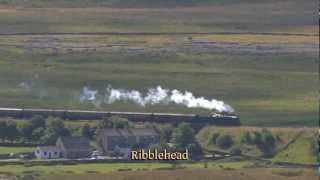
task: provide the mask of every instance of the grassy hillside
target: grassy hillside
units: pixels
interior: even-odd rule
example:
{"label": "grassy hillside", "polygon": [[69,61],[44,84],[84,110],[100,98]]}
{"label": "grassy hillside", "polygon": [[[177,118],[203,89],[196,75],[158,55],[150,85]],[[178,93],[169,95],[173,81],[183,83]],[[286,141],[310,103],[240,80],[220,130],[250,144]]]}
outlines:
{"label": "grassy hillside", "polygon": [[[32,53],[19,49],[3,49],[2,54],[0,72],[1,76],[0,80],[2,88],[0,91],[1,105],[11,107],[73,108],[130,111],[171,112],[192,113],[208,112],[200,109],[188,109],[181,106],[168,105],[150,106],[143,108],[130,103],[117,103],[110,105],[104,104],[99,108],[90,103],[81,104],[79,98],[83,87],[87,85],[102,92],[110,84],[116,87],[140,90],[144,92],[150,87],[161,86],[172,89],[188,90],[194,92],[198,96],[221,99],[235,108],[244,124],[259,125],[315,125],[317,117],[316,85],[317,77],[316,68],[313,64],[314,60],[312,56],[306,55],[296,56],[290,55],[276,56],[278,57],[266,56],[260,60],[259,56],[251,55],[238,57],[231,55],[191,55],[187,56],[183,54],[171,55],[164,57],[153,57],[142,55],[124,55],[107,53],[83,54],[62,54],[58,56],[44,53]],[[18,85],[24,82],[32,82],[32,91],[27,90]],[[260,63],[251,63],[255,61]]]}
{"label": "grassy hillside", "polygon": [[206,163],[200,162],[198,163],[182,163],[176,166],[177,169],[172,169],[173,165],[168,163],[124,163],[94,164],[72,165],[40,166],[7,165],[1,166],[0,175],[2,174],[13,175],[23,177],[29,177],[29,179],[41,179],[50,180],[59,179],[63,180],[66,179],[70,180],[75,179],[79,180],[94,179],[98,180],[107,179],[117,180],[128,179],[167,179],[171,180],[186,179],[208,179],[231,180],[235,177],[240,180],[255,179],[258,177],[262,180],[267,180],[271,177],[275,179],[284,180],[288,179],[292,180],[307,179],[312,179],[316,178],[316,172],[312,169],[293,169],[279,168],[275,169],[269,168],[255,168],[253,169],[245,168],[253,165],[247,162],[208,162]]}
{"label": "grassy hillside", "polygon": [[[12,8],[0,7],[0,34],[25,33],[56,33],[107,32],[256,32],[260,33],[265,32],[276,32],[306,34],[318,34],[317,27],[318,23],[316,17],[314,16],[316,3],[311,0],[308,3],[303,0],[269,1],[259,1],[259,3],[248,3],[247,1],[230,5],[223,5],[192,7],[185,7],[168,9],[164,8],[157,9],[139,8],[141,9],[113,8],[97,8],[93,7],[89,8],[50,8],[46,9],[20,8]],[[58,2],[56,1],[46,1],[49,2]]]}
{"label": "grassy hillside", "polygon": [[[194,6],[205,5],[216,4],[231,3],[235,3],[242,2],[239,0],[0,0],[0,4],[7,5],[15,6],[34,7],[79,7],[96,6],[129,7],[166,7],[187,6]],[[258,1],[252,0],[245,0],[248,2],[256,2]]]}
{"label": "grassy hillside", "polygon": [[316,158],[316,157],[312,148],[312,142],[315,138],[315,134],[311,133],[307,134],[308,133],[305,133],[300,136],[291,144],[286,148],[280,151],[274,158],[275,161],[296,162],[294,163],[306,163],[315,162]]}
{"label": "grassy hillside", "polygon": [[[313,164],[317,162],[317,157],[312,147],[312,143],[316,140],[315,132],[316,134],[316,129],[302,128],[269,128],[268,130],[271,132],[275,139],[274,154],[268,158],[270,158],[275,161],[301,163]],[[204,148],[208,150],[215,150],[229,152],[235,147],[239,148],[242,152],[242,154],[246,155],[259,157],[264,155],[260,148],[255,144],[249,144],[243,141],[245,133],[251,132],[251,138],[253,139],[254,132],[262,132],[261,128],[250,127],[230,128],[212,127],[208,127],[201,130],[197,136],[197,138]],[[223,149],[218,146],[214,143],[213,136],[216,136],[217,133],[220,136],[226,135],[230,135],[233,140],[233,146],[227,149]]]}
{"label": "grassy hillside", "polygon": [[[317,110],[318,102],[316,102],[318,73],[317,52],[308,48],[317,45],[317,18],[312,18],[315,12],[315,5],[302,0],[264,1],[252,3],[245,1],[235,4],[167,9],[163,8],[153,9],[89,8],[51,8],[47,9],[37,8],[0,8],[0,86],[0,106],[23,107],[65,108],[132,111],[195,113],[209,113],[201,109],[189,109],[169,104],[142,108],[130,103],[116,103],[111,105],[103,104],[99,108],[90,103],[80,103],[79,98],[82,88],[86,85],[101,92],[110,84],[116,88],[136,89],[145,92],[148,88],[160,85],[166,88],[192,91],[197,96],[222,100],[234,107],[244,124],[265,126],[290,125],[316,125],[318,117]],[[243,48],[253,46],[253,52],[240,52],[235,48],[215,48],[215,43],[227,46],[234,45]],[[290,52],[270,53],[262,47],[268,44],[268,48],[277,50],[281,46],[295,46]],[[126,35],[104,35],[98,34],[86,35],[81,33],[111,33],[113,32],[130,33]],[[50,33],[80,33],[76,35],[50,35]],[[197,35],[193,32],[200,33],[223,33],[217,34]],[[62,1],[40,1],[36,2],[57,3]],[[27,83],[31,85],[31,90],[22,86]],[[161,33],[156,35],[147,35],[142,33]],[[229,34],[224,32],[233,32],[241,34]],[[21,32],[25,35],[11,35]],[[48,35],[35,35],[41,32]],[[129,34],[143,32],[139,35]]]}
{"label": "grassy hillside", "polygon": [[[80,103],[79,98],[83,87],[87,85],[102,92],[109,84],[117,88],[135,89],[145,92],[148,88],[160,85],[166,88],[192,91],[197,96],[220,99],[234,107],[244,124],[257,125],[315,125],[317,121],[317,102],[315,98],[317,91],[317,66],[315,66],[315,54],[281,54],[277,55],[245,54],[225,54],[221,53],[197,54],[183,51],[175,54],[168,52],[161,52],[149,48],[150,46],[161,47],[184,40],[187,36],[173,37],[168,36],[132,37],[105,36],[101,37],[71,37],[65,36],[52,43],[59,43],[52,48],[32,48],[31,42],[36,41],[43,43],[51,43],[51,37],[16,37],[0,38],[1,43],[0,50],[2,56],[0,60],[0,78],[1,88],[0,92],[1,106],[17,107],[70,108],[129,111],[169,112],[192,113],[208,113],[208,111],[199,109],[188,109],[181,106],[167,105],[149,106],[143,108],[130,103],[115,103],[111,105],[106,104],[96,107],[90,103]],[[85,46],[103,46],[110,44],[116,44],[120,42],[128,43],[128,47],[120,48],[116,46],[109,51],[104,52],[88,50],[61,48],[75,44]],[[131,48],[144,48],[143,53],[135,53],[129,50]],[[31,89],[22,87],[20,83],[29,83]],[[206,40],[211,37],[198,37]],[[226,36],[225,40],[234,38]],[[298,39],[293,38],[292,43]],[[179,47],[179,43],[173,46]]]}
{"label": "grassy hillside", "polygon": [[34,147],[8,147],[0,146],[0,154],[12,153],[27,152],[32,152],[34,151]]}
{"label": "grassy hillside", "polygon": [[268,180],[273,179],[282,180],[291,179],[289,180],[310,179],[315,179],[317,178],[314,171],[309,169],[303,170],[277,169],[279,170],[271,169],[259,169],[249,170],[250,169],[233,170],[235,169],[227,170],[197,169],[193,170],[187,170],[165,171],[151,171],[116,173],[112,173],[107,175],[99,174],[92,175],[87,174],[83,175],[76,175],[72,174],[56,176],[49,176],[48,180],[53,180],[57,177],[62,180],[65,179],[70,179],[85,180],[89,178],[93,177],[98,180],[103,180],[121,180],[127,178],[134,180],[140,180],[149,179],[160,180],[164,179],[171,180],[182,180],[180,179],[188,180],[192,180],[196,179],[203,180],[233,180],[235,176],[239,180],[244,180],[253,179]]}

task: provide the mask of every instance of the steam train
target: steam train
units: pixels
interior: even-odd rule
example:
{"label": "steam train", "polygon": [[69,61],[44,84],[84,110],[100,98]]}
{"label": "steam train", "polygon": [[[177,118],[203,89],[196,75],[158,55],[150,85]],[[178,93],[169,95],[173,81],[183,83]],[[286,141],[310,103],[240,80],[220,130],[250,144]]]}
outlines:
{"label": "steam train", "polygon": [[40,115],[44,117],[50,117],[48,116],[58,117],[65,120],[98,120],[102,119],[106,117],[117,116],[128,119],[129,121],[136,122],[145,122],[164,123],[168,123],[177,124],[182,122],[186,122],[194,124],[211,124],[225,126],[237,126],[241,125],[239,117],[234,114],[228,114],[214,113],[207,116],[203,116],[194,114],[182,114],[160,113],[152,113],[130,112],[119,112],[97,111],[69,110],[47,109],[29,109],[7,108],[0,108],[0,117],[10,117],[20,119],[29,119],[36,115]]}

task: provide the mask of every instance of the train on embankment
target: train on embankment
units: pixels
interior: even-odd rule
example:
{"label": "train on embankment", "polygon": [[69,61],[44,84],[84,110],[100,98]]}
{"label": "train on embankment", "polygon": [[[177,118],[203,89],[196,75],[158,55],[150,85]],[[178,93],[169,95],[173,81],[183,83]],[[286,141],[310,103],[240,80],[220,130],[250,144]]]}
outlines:
{"label": "train on embankment", "polygon": [[70,110],[54,109],[34,109],[4,108],[0,108],[0,117],[10,117],[18,119],[29,119],[36,115],[40,115],[44,117],[48,117],[50,116],[54,117],[58,117],[65,120],[100,120],[104,118],[113,116],[117,116],[128,119],[129,121],[136,122],[166,123],[179,124],[177,123],[185,122],[193,124],[197,124],[202,125],[206,124],[226,126],[237,126],[241,125],[240,119],[237,115],[233,114],[226,114],[214,113],[206,116],[194,114],[183,114],[161,113],[153,113],[131,112],[120,112],[98,111]]}

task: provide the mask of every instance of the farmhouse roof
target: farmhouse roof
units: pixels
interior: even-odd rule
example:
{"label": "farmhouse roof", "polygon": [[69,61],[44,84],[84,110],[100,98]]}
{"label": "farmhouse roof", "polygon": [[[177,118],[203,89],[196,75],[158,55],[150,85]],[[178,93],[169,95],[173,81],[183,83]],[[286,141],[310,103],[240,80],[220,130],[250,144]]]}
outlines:
{"label": "farmhouse roof", "polygon": [[90,145],[89,141],[90,140],[84,137],[60,137],[60,139],[63,144],[65,149],[68,150],[76,150],[80,151],[85,150],[90,150],[93,148]]}
{"label": "farmhouse roof", "polygon": [[60,148],[56,146],[38,146],[37,149],[41,150],[39,151],[45,151],[43,152],[48,151],[60,151]]}

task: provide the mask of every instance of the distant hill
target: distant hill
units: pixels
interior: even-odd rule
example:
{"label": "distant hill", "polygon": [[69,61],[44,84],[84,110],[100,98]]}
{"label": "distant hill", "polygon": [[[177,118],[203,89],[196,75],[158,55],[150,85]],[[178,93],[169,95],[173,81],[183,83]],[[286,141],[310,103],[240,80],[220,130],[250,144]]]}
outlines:
{"label": "distant hill", "polygon": [[[16,6],[31,7],[84,7],[88,6],[92,7],[97,6],[122,7],[166,7],[189,6],[193,6],[213,4],[221,3],[234,2],[241,1],[239,0],[0,0],[0,5]],[[254,0],[248,0],[245,2],[252,1],[256,1]]]}

